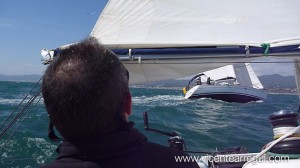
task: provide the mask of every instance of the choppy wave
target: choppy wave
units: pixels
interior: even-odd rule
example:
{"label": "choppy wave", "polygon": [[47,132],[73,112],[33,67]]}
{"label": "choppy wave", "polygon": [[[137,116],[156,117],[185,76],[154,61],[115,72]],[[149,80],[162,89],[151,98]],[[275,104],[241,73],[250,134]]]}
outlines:
{"label": "choppy wave", "polygon": [[0,104],[6,105],[9,104],[10,105],[14,104],[18,104],[24,99],[8,99],[0,98]]}
{"label": "choppy wave", "polygon": [[183,96],[177,95],[157,95],[155,96],[136,96],[132,97],[132,101],[134,105],[139,105],[154,106],[161,105],[166,106],[170,106],[184,104],[185,102],[185,100]]}
{"label": "choppy wave", "polygon": [[[26,98],[23,102],[23,98],[19,98],[11,99],[0,98],[0,106],[1,104],[4,105],[17,105],[21,103],[21,102],[23,103],[27,103],[30,99],[31,98]],[[39,103],[42,104],[43,104],[43,97]]]}
{"label": "choppy wave", "polygon": [[[145,133],[150,141],[156,142],[168,146],[167,137],[153,133],[145,132],[143,123],[142,112],[148,111],[150,127],[160,130],[179,133],[185,141],[189,150],[199,151],[213,151],[217,148],[220,149],[232,146],[246,146],[250,152],[257,152],[267,143],[272,139],[272,127],[268,120],[268,116],[274,112],[282,110],[297,111],[299,103],[298,97],[294,95],[269,94],[267,100],[262,102],[253,102],[244,104],[236,103],[229,103],[208,99],[203,99],[185,100],[180,89],[152,88],[131,88],[133,104],[133,114],[129,119],[135,122],[135,127]],[[55,149],[58,144],[49,141],[47,137],[48,118],[42,101],[38,105],[36,111],[32,112],[5,148],[0,154],[0,165],[6,167],[38,167],[51,161],[56,156]],[[20,103],[26,94],[23,90],[28,90],[30,84],[18,83],[3,83],[7,89],[2,89],[0,95],[0,122],[5,114],[14,109],[16,105]],[[17,89],[10,89],[12,84],[16,87],[18,85]]]}
{"label": "choppy wave", "polygon": [[20,139],[8,141],[10,142],[5,145],[5,150],[3,151],[1,156],[0,163],[8,167],[37,167],[46,163],[54,159],[53,151],[56,149],[56,145],[54,145],[50,143],[43,138],[19,137]]}

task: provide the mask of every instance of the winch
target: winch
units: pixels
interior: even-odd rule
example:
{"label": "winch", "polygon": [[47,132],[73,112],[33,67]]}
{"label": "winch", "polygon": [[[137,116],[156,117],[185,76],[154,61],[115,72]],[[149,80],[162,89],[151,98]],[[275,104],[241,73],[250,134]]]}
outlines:
{"label": "winch", "polygon": [[[298,113],[286,111],[287,110],[281,110],[281,111],[273,113],[273,114],[269,116],[270,121],[273,127],[274,136],[274,140],[275,140],[298,127],[298,123],[299,117]],[[282,141],[273,146],[268,152],[269,155],[274,156],[286,156],[290,158],[300,158],[300,131],[297,131]],[[269,144],[272,143],[271,141]]]}

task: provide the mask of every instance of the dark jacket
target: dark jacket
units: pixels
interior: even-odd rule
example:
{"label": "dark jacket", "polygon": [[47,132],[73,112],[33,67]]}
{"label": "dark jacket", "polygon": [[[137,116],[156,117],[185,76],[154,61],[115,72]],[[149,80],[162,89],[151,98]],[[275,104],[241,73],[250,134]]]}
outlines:
{"label": "dark jacket", "polygon": [[116,133],[98,138],[74,142],[67,142],[65,141],[60,145],[59,150],[60,155],[55,161],[43,167],[46,168],[60,167],[67,168],[116,168],[186,168],[199,168],[196,162],[177,163],[175,160],[175,156],[188,156],[184,152],[157,144],[148,142],[146,137],[136,129],[130,127],[130,129],[121,131]]}

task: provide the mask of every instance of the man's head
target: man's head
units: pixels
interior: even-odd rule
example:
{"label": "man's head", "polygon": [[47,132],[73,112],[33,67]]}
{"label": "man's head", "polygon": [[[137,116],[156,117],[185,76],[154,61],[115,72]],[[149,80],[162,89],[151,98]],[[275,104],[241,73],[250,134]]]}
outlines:
{"label": "man's head", "polygon": [[122,127],[126,120],[126,116],[131,113],[131,96],[128,87],[128,72],[116,55],[106,48],[102,46],[93,38],[89,38],[79,43],[77,43],[61,51],[59,56],[54,59],[47,69],[43,78],[42,91],[45,104],[47,110],[50,118],[54,125],[65,139],[72,140],[94,137],[113,132]]}

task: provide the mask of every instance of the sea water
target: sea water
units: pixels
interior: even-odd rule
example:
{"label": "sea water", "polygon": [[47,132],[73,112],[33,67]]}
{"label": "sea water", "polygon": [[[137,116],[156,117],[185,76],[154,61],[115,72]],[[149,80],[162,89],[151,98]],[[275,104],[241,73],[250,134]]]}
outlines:
{"label": "sea water", "polygon": [[[144,132],[143,112],[148,112],[149,122],[149,126],[152,128],[170,132],[176,131],[184,140],[188,151],[193,151],[210,152],[219,151],[227,147],[233,147],[242,146],[247,148],[249,152],[259,152],[264,145],[272,140],[272,127],[268,119],[269,115],[280,110],[297,111],[299,103],[298,96],[290,94],[268,94],[268,99],[263,102],[254,102],[242,104],[238,103],[230,103],[208,99],[201,99],[187,100],[183,98],[181,88],[141,87],[131,87],[130,90],[132,94],[133,106],[133,113],[129,119],[135,123],[135,127],[144,133],[148,138],[148,140],[154,142],[167,146],[169,137],[150,132]],[[48,124],[49,120],[42,100],[39,102],[35,101],[36,106],[29,111],[28,115],[23,114],[23,118],[19,120],[15,123],[20,124],[19,129],[16,125],[10,129],[9,134],[0,139],[0,167],[38,167],[47,163],[54,159],[57,155],[55,151],[56,147],[60,142],[50,142],[47,137]],[[1,125],[36,83],[24,82],[4,82],[0,81],[0,123]],[[1,129],[5,128],[5,124]],[[26,101],[30,100],[27,97]],[[17,131],[13,132],[14,128]]]}

